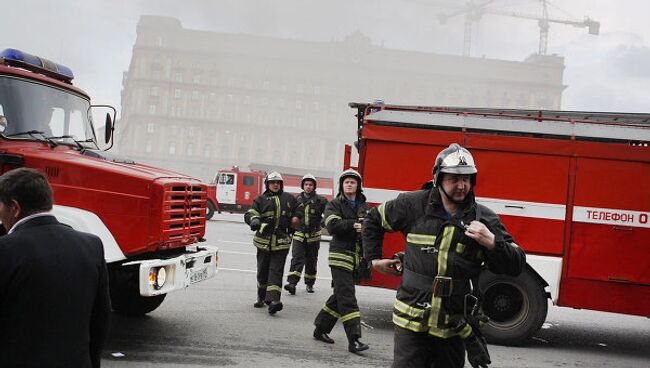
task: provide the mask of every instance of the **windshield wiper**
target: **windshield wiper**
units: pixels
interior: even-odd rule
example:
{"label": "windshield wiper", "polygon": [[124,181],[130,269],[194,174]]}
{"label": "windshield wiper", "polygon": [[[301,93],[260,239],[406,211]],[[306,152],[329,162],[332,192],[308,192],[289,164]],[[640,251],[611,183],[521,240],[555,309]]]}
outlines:
{"label": "windshield wiper", "polygon": [[[44,134],[44,132],[36,130],[32,130],[28,131],[20,132],[6,135],[4,136],[7,137],[12,137],[22,135],[28,135],[33,138],[40,142],[44,143],[48,143],[51,147],[54,147],[58,145],[58,144],[49,138]],[[37,134],[42,136],[42,139],[36,136]]]}
{"label": "windshield wiper", "polygon": [[62,139],[67,138],[73,140],[79,149],[82,150],[86,147],[82,146],[80,142],[86,142],[89,140],[82,141],[78,141],[71,135],[63,135],[61,136],[49,137],[50,140],[58,139]]}

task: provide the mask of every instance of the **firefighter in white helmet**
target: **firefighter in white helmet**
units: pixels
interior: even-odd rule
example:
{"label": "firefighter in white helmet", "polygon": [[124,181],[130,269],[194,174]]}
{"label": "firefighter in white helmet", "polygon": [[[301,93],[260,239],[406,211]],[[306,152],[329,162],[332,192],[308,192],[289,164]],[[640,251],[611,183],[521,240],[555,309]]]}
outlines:
{"label": "firefighter in white helmet", "polygon": [[250,209],[244,215],[245,221],[255,233],[253,243],[257,249],[257,299],[254,304],[254,308],[260,308],[267,304],[269,314],[274,314],[284,308],[280,300],[282,280],[286,259],[291,243],[291,228],[293,217],[298,205],[294,196],[283,191],[283,178],[278,172],[270,172],[265,179],[265,192],[255,199]]}
{"label": "firefighter in white helmet", "polygon": [[[480,298],[480,291],[471,289],[470,280],[474,286],[481,271],[486,267],[493,273],[517,276],[525,266],[525,253],[516,244],[496,214],[492,210],[475,202],[474,191],[478,172],[471,152],[457,144],[451,144],[436,156],[433,172],[434,178],[422,190],[403,193],[396,198],[373,208],[364,223],[363,241],[365,254],[377,271],[392,275],[403,274],[394,305],[393,320],[395,326],[394,367],[441,367],[460,368],[464,366],[465,352],[472,367],[487,367],[491,362],[485,341],[479,329],[480,316],[475,315]],[[406,240],[404,253],[392,259],[382,259],[382,244],[384,232],[401,232]]]}
{"label": "firefighter in white helmet", "polygon": [[331,271],[333,292],[315,319],[315,329],[313,333],[315,339],[328,343],[334,343],[333,339],[328,336],[339,318],[343,324],[348,340],[348,351],[355,353],[366,350],[370,347],[360,341],[361,335],[361,316],[355,294],[355,285],[364,275],[368,269],[362,261],[362,252],[361,235],[363,228],[362,221],[370,208],[362,192],[362,179],[360,174],[351,168],[341,174],[339,181],[339,191],[338,196],[327,204],[324,215],[325,219],[325,225],[331,237],[328,260]]}
{"label": "firefighter in white helmet", "polygon": [[296,286],[302,276],[303,266],[305,270],[304,281],[307,293],[314,293],[313,287],[316,280],[318,251],[320,247],[321,233],[321,224],[323,212],[328,201],[325,197],[321,196],[316,193],[317,185],[317,179],[311,174],[306,174],[301,181],[301,187],[303,191],[297,198],[299,205],[298,209],[296,213],[299,223],[297,231],[293,234],[292,253],[292,257],[289,272],[287,279],[287,284],[283,287],[293,295],[296,293]]}

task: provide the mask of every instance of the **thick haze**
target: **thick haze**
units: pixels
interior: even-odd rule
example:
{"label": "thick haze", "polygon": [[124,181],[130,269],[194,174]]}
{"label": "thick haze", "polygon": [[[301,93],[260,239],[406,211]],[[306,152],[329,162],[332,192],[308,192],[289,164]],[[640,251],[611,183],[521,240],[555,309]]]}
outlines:
{"label": "thick haze", "polygon": [[[17,48],[69,66],[76,75],[75,84],[90,93],[96,103],[110,103],[120,109],[120,92],[122,88],[122,73],[127,70],[136,36],[136,25],[141,15],[163,15],[177,17],[186,29],[255,34],[276,37],[322,41],[339,40],[354,31],[360,31],[371,38],[373,44],[391,48],[450,54],[462,54],[464,18],[462,14],[452,17],[442,26],[437,15],[454,13],[455,9],[446,4],[465,4],[465,1],[408,0],[191,0],[176,1],[162,0],[67,0],[49,1],[23,0],[16,2],[3,1],[3,19],[0,23],[0,48]],[[562,108],[566,110],[582,110],[647,112],[650,105],[650,95],[646,91],[650,78],[650,29],[647,18],[650,13],[650,2],[641,0],[556,0],[549,3],[549,17],[578,20],[588,16],[601,22],[600,36],[587,35],[587,29],[552,23],[549,34],[548,53],[564,56],[566,66],[564,84],[568,86],[563,95]],[[538,50],[539,30],[537,21],[486,14],[473,29],[472,56],[519,61]],[[540,1],[494,0],[486,9],[514,11],[527,14],[541,14]]]}

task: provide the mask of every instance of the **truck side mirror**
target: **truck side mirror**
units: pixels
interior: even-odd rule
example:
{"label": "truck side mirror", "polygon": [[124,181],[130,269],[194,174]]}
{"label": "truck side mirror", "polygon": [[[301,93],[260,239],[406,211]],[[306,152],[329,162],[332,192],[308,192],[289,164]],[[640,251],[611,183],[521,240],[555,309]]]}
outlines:
{"label": "truck side mirror", "polygon": [[111,138],[113,129],[111,117],[109,113],[106,113],[105,124],[105,143],[108,144]]}

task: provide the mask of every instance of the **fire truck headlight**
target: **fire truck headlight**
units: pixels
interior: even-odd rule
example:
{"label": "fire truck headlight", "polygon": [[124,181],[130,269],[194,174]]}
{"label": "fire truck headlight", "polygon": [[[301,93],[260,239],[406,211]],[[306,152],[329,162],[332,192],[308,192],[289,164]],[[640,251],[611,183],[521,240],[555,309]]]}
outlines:
{"label": "fire truck headlight", "polygon": [[159,290],[163,287],[166,281],[167,276],[167,272],[164,266],[157,268],[152,268],[149,273],[149,284],[155,288],[153,289]]}

